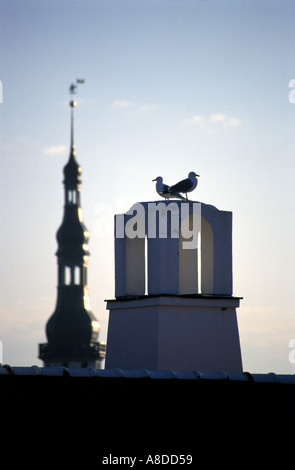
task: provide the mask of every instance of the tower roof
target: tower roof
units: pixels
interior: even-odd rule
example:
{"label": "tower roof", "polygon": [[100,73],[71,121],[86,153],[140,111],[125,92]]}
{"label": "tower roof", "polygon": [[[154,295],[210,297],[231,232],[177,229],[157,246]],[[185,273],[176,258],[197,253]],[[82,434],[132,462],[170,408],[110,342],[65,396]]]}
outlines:
{"label": "tower roof", "polygon": [[72,145],[68,162],[65,166],[63,171],[64,173],[64,183],[68,188],[69,189],[74,189],[78,186],[77,185],[81,184],[81,176],[82,170],[81,166],[77,163],[75,156],[75,149]]}
{"label": "tower roof", "polygon": [[82,169],[76,160],[76,154],[74,142],[74,108],[77,104],[76,101],[70,101],[71,113],[71,139],[70,152],[69,159],[63,170],[64,174],[64,182],[65,186],[69,189],[75,189],[81,182],[81,177]]}

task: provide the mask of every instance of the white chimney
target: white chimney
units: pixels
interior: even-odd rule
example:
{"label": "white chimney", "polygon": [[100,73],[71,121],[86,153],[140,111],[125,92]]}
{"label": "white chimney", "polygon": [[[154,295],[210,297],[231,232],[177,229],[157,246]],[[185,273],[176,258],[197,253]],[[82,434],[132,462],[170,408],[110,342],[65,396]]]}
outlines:
{"label": "white chimney", "polygon": [[115,216],[115,300],[109,300],[106,305],[110,312],[107,343],[106,368],[136,369],[141,368],[156,370],[172,369],[177,370],[186,370],[242,372],[242,364],[236,312],[240,299],[232,296],[232,213],[219,210],[213,206],[198,202],[174,200],[136,203],[127,213]]}

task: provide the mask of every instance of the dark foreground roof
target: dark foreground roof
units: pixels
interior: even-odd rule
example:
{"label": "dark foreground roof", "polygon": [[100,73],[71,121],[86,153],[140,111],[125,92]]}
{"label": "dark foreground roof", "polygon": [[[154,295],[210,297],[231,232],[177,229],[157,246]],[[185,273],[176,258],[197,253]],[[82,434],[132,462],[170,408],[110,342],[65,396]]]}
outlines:
{"label": "dark foreground roof", "polygon": [[182,371],[166,370],[156,371],[144,369],[125,370],[119,369],[95,369],[91,367],[85,368],[47,367],[40,367],[36,366],[26,367],[14,367],[7,365],[0,365],[0,375],[35,376],[54,376],[59,377],[63,376],[78,377],[123,378],[136,378],[165,379],[202,380],[224,380],[248,382],[267,383],[295,384],[295,375],[270,373],[264,374],[252,374],[248,372],[241,373],[211,372],[189,371]]}
{"label": "dark foreground roof", "polygon": [[165,371],[150,371],[143,369],[136,371],[52,368],[0,366],[1,429],[8,441],[13,444],[15,454],[20,453],[24,465],[27,456],[29,462],[37,458],[37,449],[41,450],[40,466],[46,462],[58,466],[82,457],[86,469],[86,461],[99,469],[105,456],[137,456],[136,468],[146,467],[144,460],[150,455],[178,455],[189,454],[193,456],[194,468],[203,467],[202,461],[204,457],[208,465],[219,461],[219,466],[233,459],[236,453],[240,464],[231,468],[238,468],[245,459],[245,464],[274,463],[277,457],[282,464],[284,458],[293,457],[295,437],[295,375],[290,375],[242,373],[238,374]]}

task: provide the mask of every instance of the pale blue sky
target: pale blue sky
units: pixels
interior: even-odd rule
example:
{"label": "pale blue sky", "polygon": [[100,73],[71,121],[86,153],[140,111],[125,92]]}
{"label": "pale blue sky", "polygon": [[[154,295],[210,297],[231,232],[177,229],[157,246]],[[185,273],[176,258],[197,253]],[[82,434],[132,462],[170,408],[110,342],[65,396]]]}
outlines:
{"label": "pale blue sky", "polygon": [[103,300],[114,296],[113,247],[113,214],[127,210],[134,202],[157,199],[152,179],[161,174],[170,185],[194,170],[201,175],[194,199],[234,212],[234,294],[243,298],[238,314],[244,369],[253,372],[295,373],[295,365],[288,363],[289,341],[295,337],[294,286],[294,201],[295,105],[288,101],[290,80],[295,78],[294,46],[295,42],[295,5],[294,1],[184,0],[9,1],[0,0],[0,79],[3,85],[3,102],[0,106],[1,134],[1,286],[0,339],[3,344],[3,361],[15,365],[43,364],[37,358],[38,343],[46,340],[44,326],[56,305],[56,232],[62,220],[63,208],[62,170],[68,158],[70,116],[68,86],[78,77],[87,80],[79,89],[75,128],[77,158],[83,169],[82,202],[85,223],[90,233],[89,291],[92,309],[101,324],[100,340],[106,340],[108,314]]}

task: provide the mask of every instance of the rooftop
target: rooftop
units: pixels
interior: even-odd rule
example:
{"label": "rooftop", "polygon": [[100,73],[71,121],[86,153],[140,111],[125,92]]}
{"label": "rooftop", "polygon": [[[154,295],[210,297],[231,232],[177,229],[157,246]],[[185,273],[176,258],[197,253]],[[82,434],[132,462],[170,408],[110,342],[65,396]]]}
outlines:
{"label": "rooftop", "polygon": [[201,456],[212,463],[238,461],[243,457],[248,462],[259,464],[273,463],[277,457],[281,465],[286,456],[292,463],[295,434],[295,375],[235,373],[218,372],[210,373],[196,371],[180,372],[171,370],[157,371],[142,369],[132,370],[110,369],[99,370],[91,368],[69,369],[64,367],[50,368],[34,366],[30,367],[17,367],[2,364],[0,368],[1,426],[6,440],[24,461],[33,459],[56,466],[57,462],[68,464],[82,457],[84,467],[89,463],[98,467],[105,461],[123,456],[137,456],[137,468],[147,462],[148,456],[165,455],[190,455],[195,468]]}
{"label": "rooftop", "polygon": [[177,371],[171,370],[155,371],[144,369],[127,370],[117,369],[102,369],[86,368],[46,367],[40,367],[35,365],[30,367],[15,367],[8,365],[0,365],[0,375],[29,376],[66,377],[89,377],[112,378],[139,379],[147,378],[152,379],[170,379],[208,381],[210,380],[219,381],[267,383],[275,383],[295,385],[295,374],[276,374],[272,372],[264,374],[252,374],[248,372],[238,373],[215,372],[185,371]]}

